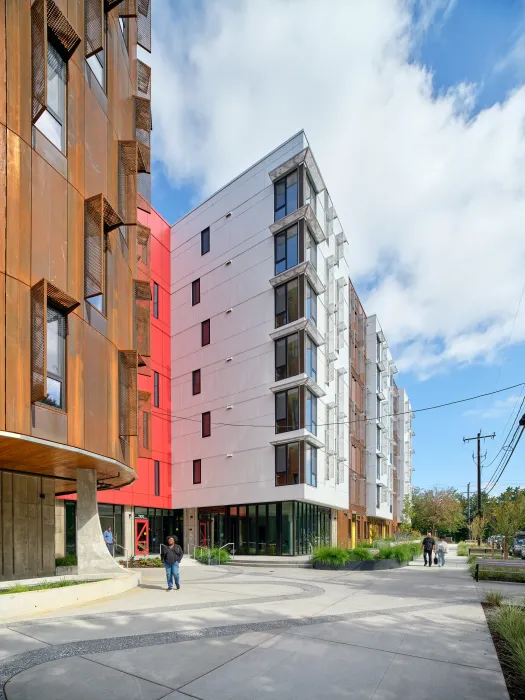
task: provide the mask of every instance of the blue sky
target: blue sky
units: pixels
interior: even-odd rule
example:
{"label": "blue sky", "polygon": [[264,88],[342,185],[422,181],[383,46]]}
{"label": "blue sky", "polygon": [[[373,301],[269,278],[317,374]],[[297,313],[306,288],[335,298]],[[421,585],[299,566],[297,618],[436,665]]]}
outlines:
{"label": "blue sky", "polygon": [[[414,409],[524,383],[525,300],[513,326],[524,277],[525,246],[519,242],[521,205],[508,185],[523,188],[525,172],[513,154],[523,148],[524,101],[513,93],[525,83],[525,4],[517,0],[432,0],[410,3],[350,3],[335,1],[328,7],[342,16],[329,23],[326,44],[314,35],[326,17],[313,1],[309,13],[303,3],[303,37],[289,30],[297,3],[268,0],[264,14],[258,2],[196,4],[194,13],[180,0],[164,4],[165,13],[154,16],[154,139],[153,204],[166,219],[174,222],[207,194],[304,126],[338,210],[345,199],[340,214],[345,231],[351,230],[352,276],[370,314],[377,312],[401,369],[396,381],[407,388]],[[416,415],[414,447],[415,486],[449,485],[465,491],[468,480],[475,484],[474,444],[463,445],[462,437],[475,435],[479,429],[498,436],[486,444],[488,464],[502,446],[503,429],[523,389],[518,388],[492,397]],[[289,41],[308,46],[313,59],[309,88],[316,88],[320,103],[337,94],[343,96],[329,114],[313,101],[281,107],[282,124],[277,123],[271,101],[281,97],[272,74],[271,51],[279,52],[279,26],[288,27]],[[523,439],[500,483],[525,484]],[[344,182],[339,161],[346,147],[348,159],[360,163],[350,180]],[[256,45],[265,21],[270,21],[277,45]],[[327,129],[327,120],[348,109],[346,119]],[[304,63],[297,66],[295,85],[304,77]],[[500,250],[520,246],[505,259]],[[422,237],[437,248],[425,252]],[[330,36],[348,26],[348,35]],[[426,265],[436,276],[430,283]],[[425,190],[425,176],[434,178]],[[382,219],[376,209],[386,210]]]}

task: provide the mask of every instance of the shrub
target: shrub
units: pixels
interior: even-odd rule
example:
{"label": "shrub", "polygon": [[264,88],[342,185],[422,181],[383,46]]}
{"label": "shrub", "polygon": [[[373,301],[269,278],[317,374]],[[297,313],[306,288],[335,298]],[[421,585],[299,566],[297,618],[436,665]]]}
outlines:
{"label": "shrub", "polygon": [[55,567],[68,567],[77,566],[77,559],[76,555],[69,554],[63,557],[59,557],[55,559]]}
{"label": "shrub", "polygon": [[373,544],[369,542],[359,542],[357,546],[358,549],[371,549],[373,548]]}
{"label": "shrub", "polygon": [[[497,571],[490,570],[482,571],[484,570],[479,571],[479,580],[525,583],[525,573],[523,569],[515,568],[506,568],[505,570]],[[472,577],[475,578],[476,561],[483,559],[472,555],[469,559],[469,572]]]}
{"label": "shrub", "polygon": [[495,630],[504,640],[512,654],[514,667],[525,681],[525,608],[507,603],[505,603],[498,608],[491,616],[491,622]]}
{"label": "shrub", "polygon": [[457,548],[457,555],[460,556],[468,556],[468,551],[469,545],[465,542],[463,541],[458,543]]}
{"label": "shrub", "polygon": [[347,553],[354,550],[347,550],[336,547],[322,546],[314,550],[312,557],[312,563],[314,564],[318,563],[327,566],[344,566],[345,562],[347,561],[348,555]]}
{"label": "shrub", "polygon": [[346,560],[351,561],[360,561],[371,560],[374,558],[369,548],[359,547],[351,550],[347,550]]}
{"label": "shrub", "polygon": [[158,557],[151,557],[137,558],[131,557],[127,562],[123,560],[120,561],[121,566],[131,568],[159,568],[163,566],[163,561]]}
{"label": "shrub", "polygon": [[411,561],[415,555],[413,545],[401,544],[393,547],[385,548],[380,550],[376,557],[378,559],[396,559],[402,563]]}
{"label": "shrub", "polygon": [[195,557],[200,563],[207,564],[218,564],[220,558],[220,563],[224,564],[230,561],[230,553],[225,549],[213,548],[210,550],[203,548],[199,548],[195,550]]}
{"label": "shrub", "polygon": [[490,605],[499,607],[503,601],[503,597],[502,593],[498,591],[488,590],[485,594],[485,602]]}

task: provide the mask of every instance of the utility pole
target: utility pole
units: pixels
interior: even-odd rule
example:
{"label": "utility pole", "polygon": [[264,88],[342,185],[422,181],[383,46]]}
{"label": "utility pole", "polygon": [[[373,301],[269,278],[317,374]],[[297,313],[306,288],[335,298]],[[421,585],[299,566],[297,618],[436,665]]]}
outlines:
{"label": "utility pole", "polygon": [[[495,433],[488,435],[481,435],[481,429],[476,436],[469,438],[463,438],[463,442],[468,442],[473,440],[477,440],[477,500],[478,510],[477,514],[480,520],[482,516],[481,493],[481,440],[489,438],[493,439],[495,437]],[[478,547],[481,543],[481,532],[478,538]]]}
{"label": "utility pole", "polygon": [[468,512],[467,524],[468,530],[468,536],[469,540],[471,539],[470,526],[470,481],[467,485],[467,492]]}

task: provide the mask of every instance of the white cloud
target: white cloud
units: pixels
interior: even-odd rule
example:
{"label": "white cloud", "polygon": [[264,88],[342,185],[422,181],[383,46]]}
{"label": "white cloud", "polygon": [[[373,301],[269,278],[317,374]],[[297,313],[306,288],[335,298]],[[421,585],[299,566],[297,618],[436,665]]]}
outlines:
{"label": "white cloud", "polygon": [[[218,2],[192,3],[162,1],[156,5],[153,54],[154,148],[173,183],[194,182],[202,196],[219,187],[298,130],[304,127],[351,245],[351,270],[354,280],[370,289],[364,299],[368,313],[376,313],[398,357],[398,367],[425,377],[461,363],[500,361],[525,278],[525,87],[511,93],[505,101],[473,115],[477,86],[461,83],[436,97],[430,72],[413,61],[411,49],[417,44],[426,15],[415,24],[411,13],[412,1],[366,0],[233,0]],[[525,341],[525,313],[523,307],[513,330],[512,342]],[[445,0],[433,0],[442,18],[454,4]]]}
{"label": "white cloud", "polygon": [[512,395],[507,397],[504,399],[498,399],[494,401],[489,405],[483,408],[471,409],[465,411],[463,415],[466,417],[475,417],[496,419],[498,418],[507,417],[510,411],[514,415],[514,410],[521,396]]}

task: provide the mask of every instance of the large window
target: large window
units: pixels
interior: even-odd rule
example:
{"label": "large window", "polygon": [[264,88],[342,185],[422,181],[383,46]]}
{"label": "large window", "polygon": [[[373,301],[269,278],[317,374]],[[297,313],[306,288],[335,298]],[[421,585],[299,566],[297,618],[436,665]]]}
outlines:
{"label": "large window", "polygon": [[66,342],[66,332],[67,326],[66,315],[52,305],[48,304],[47,309],[47,357],[46,398],[42,399],[42,403],[44,403],[55,408],[65,410]]}
{"label": "large window", "polygon": [[160,404],[160,389],[159,382],[160,378],[158,372],[154,371],[154,406],[159,408]]}
{"label": "large window", "polygon": [[317,449],[310,445],[306,445],[306,483],[312,486],[317,487]]}
{"label": "large window", "polygon": [[201,393],[201,370],[197,369],[192,372],[192,395],[196,395]]}
{"label": "large window", "polygon": [[154,460],[154,492],[155,496],[160,496],[160,463],[158,460]]}
{"label": "large window", "polygon": [[106,20],[104,17],[103,49],[95,54],[86,59],[92,71],[100,85],[105,91],[106,85],[106,63],[105,59],[106,57],[107,35],[107,27]]}
{"label": "large window", "polygon": [[196,305],[200,303],[200,279],[199,279],[192,281],[192,306]]}
{"label": "large window", "polygon": [[66,151],[66,96],[67,74],[67,65],[51,41],[49,41],[47,56],[47,108],[34,124],[62,153]]}
{"label": "large window", "polygon": [[378,425],[377,427],[376,425],[376,431],[377,429],[376,436],[376,443],[377,451],[381,452],[381,430]]}
{"label": "large window", "polygon": [[296,333],[275,341],[275,358],[276,372],[275,377],[277,381],[295,376],[299,373],[299,335]]}
{"label": "large window", "polygon": [[315,435],[317,435],[317,397],[311,392],[307,390],[306,401],[306,426],[309,431]]}
{"label": "large window", "polygon": [[211,412],[206,412],[202,414],[202,436],[203,438],[211,436]]}
{"label": "large window", "polygon": [[298,183],[297,170],[280,179],[274,186],[274,197],[275,221],[278,221],[294,211],[298,208]]}
{"label": "large window", "polygon": [[304,184],[304,205],[310,204],[315,213],[316,211],[316,206],[317,202],[316,197],[316,192],[314,187],[308,175],[305,173]]}
{"label": "large window", "polygon": [[307,237],[307,241],[306,260],[312,264],[315,269],[317,269],[317,263],[318,259],[317,250],[317,244],[312,236],[308,231]]}
{"label": "large window", "polygon": [[158,319],[159,317],[159,287],[158,285],[155,281],[153,284],[153,314],[154,318]]}
{"label": "large window", "polygon": [[306,315],[308,319],[312,320],[315,325],[317,322],[317,296],[311,286],[307,283],[306,306]]}
{"label": "large window", "polygon": [[193,484],[200,484],[201,482],[201,461],[202,460],[198,459],[197,460],[193,460]]}
{"label": "large window", "polygon": [[306,367],[307,375],[317,382],[317,347],[314,343],[309,336],[307,336],[306,343]]}
{"label": "large window", "polygon": [[210,345],[210,319],[209,319],[202,322],[201,327],[201,340],[202,346]]}
{"label": "large window", "polygon": [[300,459],[299,457],[300,451],[298,442],[294,442],[283,445],[276,445],[275,450],[276,463],[275,468],[276,486],[290,485],[299,483],[300,471]]}
{"label": "large window", "polygon": [[278,274],[297,265],[298,263],[298,226],[296,224],[291,227],[281,232],[275,236],[275,274]]}
{"label": "large window", "polygon": [[292,322],[298,320],[299,316],[299,279],[297,278],[285,284],[279,286],[275,288],[275,305],[276,327],[277,328]]}
{"label": "large window", "polygon": [[275,401],[276,421],[276,433],[282,433],[299,429],[299,389],[298,387],[285,391],[276,393]]}
{"label": "large window", "polygon": [[201,255],[204,255],[210,251],[210,228],[208,227],[201,232]]}

